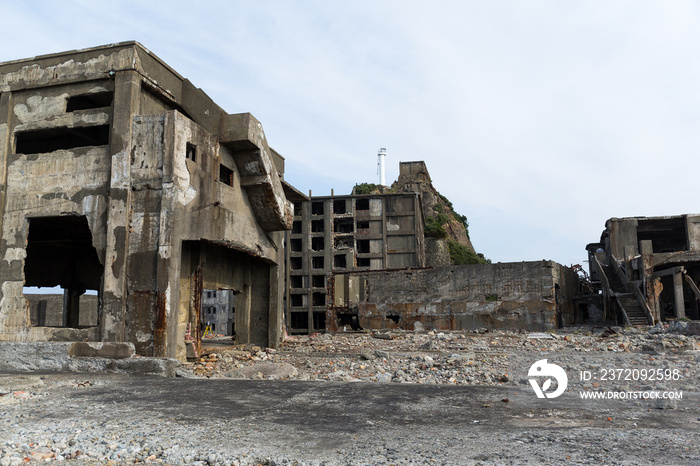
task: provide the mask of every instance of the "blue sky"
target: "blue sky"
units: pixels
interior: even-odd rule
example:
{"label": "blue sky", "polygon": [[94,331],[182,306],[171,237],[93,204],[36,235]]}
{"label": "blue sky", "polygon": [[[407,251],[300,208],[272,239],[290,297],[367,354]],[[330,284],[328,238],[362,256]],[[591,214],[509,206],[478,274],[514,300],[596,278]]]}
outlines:
{"label": "blue sky", "polygon": [[302,191],[321,195],[349,193],[356,182],[376,182],[377,149],[387,147],[387,180],[396,179],[399,161],[425,160],[435,185],[469,221],[471,238],[477,250],[495,262],[549,259],[568,265],[585,261],[585,244],[598,240],[606,219],[613,217],[670,215],[699,212],[695,180],[700,164],[700,3],[687,1],[414,1],[148,1],[0,1],[4,39],[0,46],[1,61],[136,39],[204,91],[229,113],[250,112],[262,122],[269,142],[287,159],[286,179]]}

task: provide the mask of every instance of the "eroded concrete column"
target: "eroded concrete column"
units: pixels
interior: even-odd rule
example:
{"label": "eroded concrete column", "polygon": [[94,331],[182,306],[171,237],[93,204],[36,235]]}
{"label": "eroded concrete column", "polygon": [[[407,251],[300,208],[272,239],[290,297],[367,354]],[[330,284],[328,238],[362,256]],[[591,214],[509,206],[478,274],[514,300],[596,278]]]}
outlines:
{"label": "eroded concrete column", "polygon": [[683,278],[682,273],[679,268],[673,273],[674,291],[675,306],[676,312],[676,316],[679,320],[685,318],[684,296],[683,285]]}
{"label": "eroded concrete column", "polygon": [[115,80],[114,102],[119,102],[115,106],[110,137],[111,157],[111,174],[109,194],[109,207],[107,223],[107,233],[102,317],[101,321],[103,341],[125,341],[125,327],[127,288],[127,258],[131,199],[130,178],[130,155],[133,115],[139,112],[140,77],[135,71],[121,71],[116,73]]}

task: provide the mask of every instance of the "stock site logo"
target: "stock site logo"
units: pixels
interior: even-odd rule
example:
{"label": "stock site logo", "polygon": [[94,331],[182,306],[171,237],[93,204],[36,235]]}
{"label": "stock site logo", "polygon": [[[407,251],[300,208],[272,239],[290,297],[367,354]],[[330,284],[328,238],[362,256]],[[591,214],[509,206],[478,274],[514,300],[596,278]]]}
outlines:
{"label": "stock site logo", "polygon": [[[563,394],[567,387],[568,383],[568,378],[564,370],[559,365],[548,363],[546,358],[533,363],[528,372],[529,381],[538,398],[555,398]],[[552,379],[556,380],[557,384],[557,388],[552,393],[546,393],[552,384]],[[536,378],[541,378],[546,377],[540,386]]]}

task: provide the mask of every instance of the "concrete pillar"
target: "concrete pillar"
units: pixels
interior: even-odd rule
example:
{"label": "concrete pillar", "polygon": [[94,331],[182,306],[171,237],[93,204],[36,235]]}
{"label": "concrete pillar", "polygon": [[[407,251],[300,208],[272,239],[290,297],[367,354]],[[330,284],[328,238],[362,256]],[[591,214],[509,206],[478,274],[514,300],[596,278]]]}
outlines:
{"label": "concrete pillar", "polygon": [[103,305],[101,323],[102,341],[125,341],[126,336],[127,260],[131,196],[130,181],[131,140],[133,115],[139,112],[140,77],[135,71],[121,71],[116,73],[115,82],[113,119],[110,137],[111,167],[111,176],[109,194],[109,206],[107,224],[107,241],[105,255],[105,266],[103,292]]}
{"label": "concrete pillar", "polygon": [[5,200],[7,182],[7,165],[8,157],[11,152],[11,148],[10,127],[12,95],[10,92],[0,93],[0,209],[3,209],[0,213],[0,233],[4,222]]}
{"label": "concrete pillar", "polygon": [[673,275],[676,316],[679,319],[685,318],[684,298],[683,285],[683,278],[682,274],[680,270],[676,270]]}
{"label": "concrete pillar", "polygon": [[654,272],[652,243],[651,240],[640,241],[640,251],[642,258],[642,275],[644,286],[644,294],[646,303],[651,311],[654,322],[655,323],[660,321],[660,307],[658,299],[657,287],[660,285],[660,281],[651,277]]}

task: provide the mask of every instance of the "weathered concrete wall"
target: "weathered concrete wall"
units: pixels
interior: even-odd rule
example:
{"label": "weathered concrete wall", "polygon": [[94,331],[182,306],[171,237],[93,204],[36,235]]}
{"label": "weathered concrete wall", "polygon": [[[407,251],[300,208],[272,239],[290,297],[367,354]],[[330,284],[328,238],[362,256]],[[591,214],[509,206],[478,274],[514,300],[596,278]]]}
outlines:
{"label": "weathered concrete wall", "polygon": [[[130,42],[0,64],[0,206],[4,206],[0,231],[0,340],[29,341],[62,340],[132,342],[139,354],[184,358],[184,338],[190,323],[197,324],[203,282],[248,291],[241,301],[247,313],[241,313],[241,341],[266,345],[280,342],[282,334],[282,294],[283,234],[278,231],[291,227],[291,205],[286,199],[280,179],[285,160],[268,146],[261,124],[250,114],[228,115],[208,97],[138,43]],[[94,254],[90,262],[70,258],[71,271],[62,265],[27,260],[33,218],[82,219],[64,223],[67,231],[60,239],[40,237],[31,241],[40,250],[61,249],[64,242],[76,251]],[[24,285],[72,288],[66,306],[71,324],[60,328],[37,325],[23,292]],[[98,319],[87,328],[79,328],[77,298],[85,288],[99,291]],[[51,237],[51,227],[44,224],[39,236]],[[83,243],[73,245],[75,233],[81,235]],[[36,272],[45,265],[49,273]],[[71,140],[77,133],[83,140]],[[31,274],[35,283],[26,283]]]}
{"label": "weathered concrete wall", "polygon": [[345,274],[336,274],[334,283],[336,314],[357,312],[362,328],[396,328],[413,329],[416,322],[420,322],[427,329],[452,329],[503,328],[545,331],[557,328],[557,295],[561,312],[573,321],[573,299],[576,280],[575,274],[568,269],[552,262],[536,262],[506,263],[464,266],[452,266],[389,272],[357,272]]}

